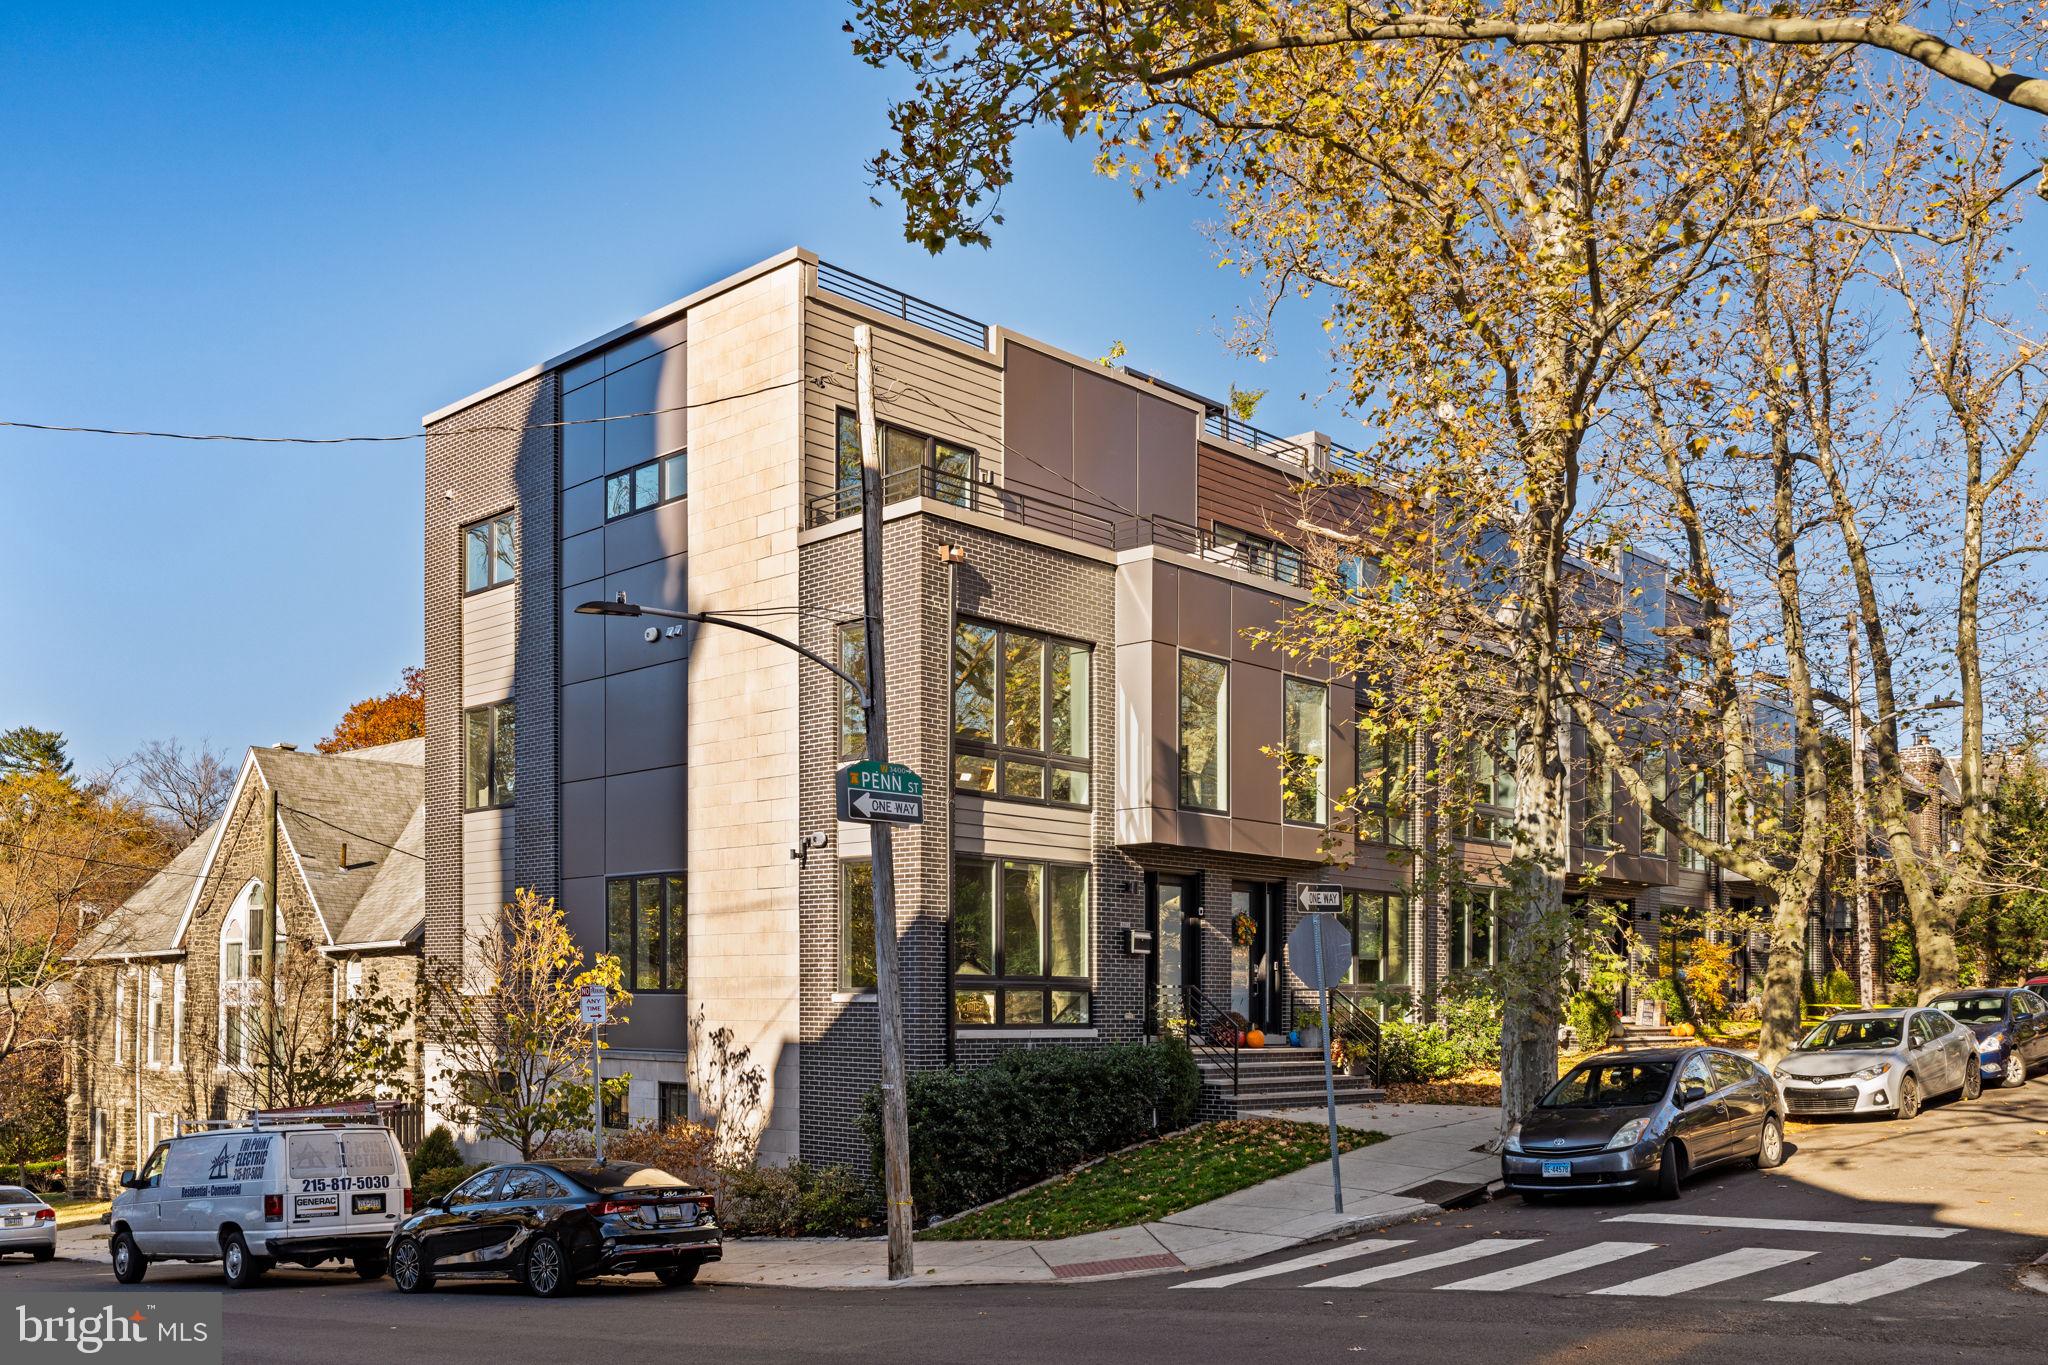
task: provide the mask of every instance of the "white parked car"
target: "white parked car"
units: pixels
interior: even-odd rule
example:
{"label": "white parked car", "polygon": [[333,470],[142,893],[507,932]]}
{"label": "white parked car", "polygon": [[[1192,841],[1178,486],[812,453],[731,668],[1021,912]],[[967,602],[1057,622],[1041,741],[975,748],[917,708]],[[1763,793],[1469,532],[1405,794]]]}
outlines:
{"label": "white parked car", "polygon": [[409,1171],[397,1138],[387,1127],[360,1123],[318,1123],[297,1115],[289,1120],[213,1128],[160,1143],[140,1172],[125,1172],[109,1215],[114,1276],[124,1285],[141,1281],[152,1261],[220,1262],[229,1285],[247,1286],[278,1262],[307,1266],[347,1260],[365,1280],[382,1276],[391,1229],[413,1210]]}
{"label": "white parked car", "polygon": [[1906,1121],[1917,1115],[1925,1099],[1954,1093],[1966,1100],[1977,1099],[1982,1086],[1975,1035],[1946,1014],[1925,1007],[1844,1011],[1821,1023],[1778,1063],[1774,1073],[1792,1117],[1884,1113]]}
{"label": "white parked car", "polygon": [[0,1253],[27,1252],[40,1262],[54,1257],[56,1238],[56,1215],[54,1210],[34,1192],[18,1186],[0,1185]]}

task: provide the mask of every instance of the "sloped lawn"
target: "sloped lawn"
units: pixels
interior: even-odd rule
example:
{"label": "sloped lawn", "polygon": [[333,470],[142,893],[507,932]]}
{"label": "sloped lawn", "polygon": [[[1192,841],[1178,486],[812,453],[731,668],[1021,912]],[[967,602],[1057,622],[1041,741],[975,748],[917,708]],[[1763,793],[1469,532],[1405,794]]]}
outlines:
{"label": "sloped lawn", "polygon": [[[921,1240],[1050,1239],[1127,1226],[1160,1218],[1328,1159],[1328,1131],[1324,1126],[1252,1118],[1203,1125],[1115,1154],[1076,1172],[919,1234]],[[1351,1151],[1386,1139],[1383,1133],[1339,1129],[1341,1150]]]}

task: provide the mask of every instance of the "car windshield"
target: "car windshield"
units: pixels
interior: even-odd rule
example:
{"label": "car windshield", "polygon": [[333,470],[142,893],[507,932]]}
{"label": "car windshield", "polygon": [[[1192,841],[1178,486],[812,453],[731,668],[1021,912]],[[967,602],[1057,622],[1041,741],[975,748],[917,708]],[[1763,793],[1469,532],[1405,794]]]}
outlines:
{"label": "car windshield", "polygon": [[1933,1008],[1966,1024],[1998,1022],[2004,1018],[2005,997],[1997,994],[1978,994],[1945,998],[1933,1002]]}
{"label": "car windshield", "polygon": [[1559,1081],[1538,1106],[1546,1109],[1579,1108],[1638,1107],[1655,1104],[1661,1100],[1669,1084],[1674,1067],[1672,1060],[1654,1061],[1608,1061],[1583,1063]]}
{"label": "car windshield", "polygon": [[1889,1049],[1900,1045],[1904,1023],[1902,1018],[1886,1017],[1830,1020],[1820,1025],[1800,1043],[1800,1051]]}

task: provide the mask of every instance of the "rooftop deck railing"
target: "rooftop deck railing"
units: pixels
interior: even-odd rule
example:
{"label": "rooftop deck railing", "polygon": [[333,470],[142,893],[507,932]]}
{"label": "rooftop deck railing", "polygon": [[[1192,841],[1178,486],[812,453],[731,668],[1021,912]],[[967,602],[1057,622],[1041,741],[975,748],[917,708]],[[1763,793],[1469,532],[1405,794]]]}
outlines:
{"label": "rooftop deck railing", "polygon": [[953,340],[983,349],[987,349],[988,327],[982,322],[829,263],[819,262],[816,279],[820,288],[923,327]]}
{"label": "rooftop deck railing", "polygon": [[1263,455],[1308,469],[1313,463],[1310,451],[1301,444],[1283,438],[1236,418],[1226,410],[1211,409],[1204,417],[1204,429],[1207,434],[1251,449]]}

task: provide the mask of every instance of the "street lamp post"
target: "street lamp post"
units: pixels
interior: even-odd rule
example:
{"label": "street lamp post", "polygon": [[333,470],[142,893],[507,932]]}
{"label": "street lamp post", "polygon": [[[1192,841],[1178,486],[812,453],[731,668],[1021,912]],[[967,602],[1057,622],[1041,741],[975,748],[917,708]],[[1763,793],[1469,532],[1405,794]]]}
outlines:
{"label": "street lamp post", "polygon": [[579,604],[574,610],[579,614],[625,617],[653,617],[713,625],[744,632],[791,650],[819,665],[853,688],[864,709],[868,703],[868,691],[863,683],[811,649],[767,630],[709,612],[681,612],[631,603],[622,591],[613,601],[596,600]]}

